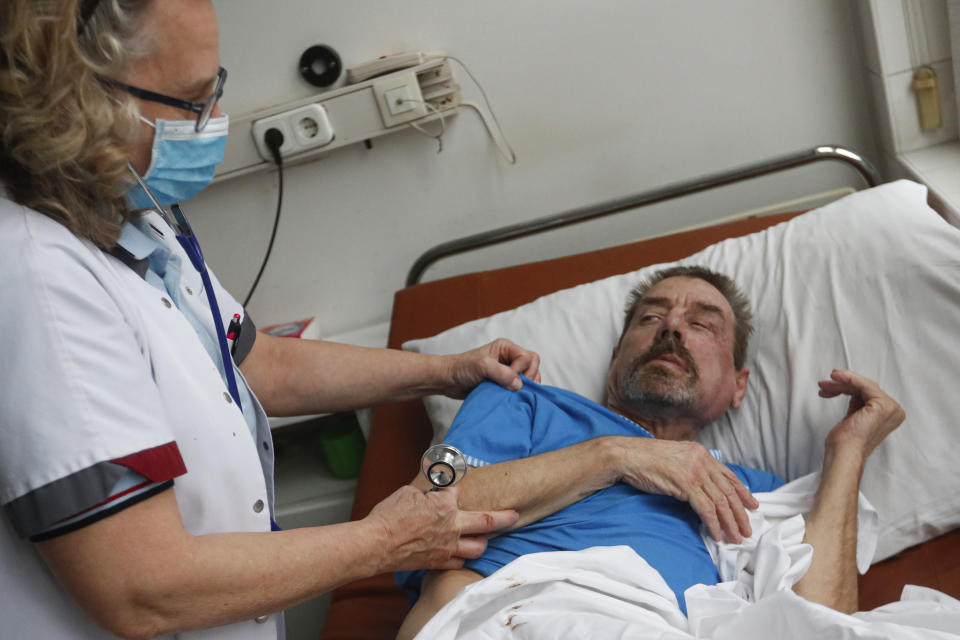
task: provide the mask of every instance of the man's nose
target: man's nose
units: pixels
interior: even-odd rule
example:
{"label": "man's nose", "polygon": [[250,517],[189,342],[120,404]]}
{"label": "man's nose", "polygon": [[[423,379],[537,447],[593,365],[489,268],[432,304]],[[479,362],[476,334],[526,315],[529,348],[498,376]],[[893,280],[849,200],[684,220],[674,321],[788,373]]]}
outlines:
{"label": "man's nose", "polygon": [[670,313],[666,316],[658,336],[659,340],[663,340],[672,337],[677,340],[681,340],[682,336],[681,327],[682,321],[679,315]]}
{"label": "man's nose", "polygon": [[661,330],[658,337],[661,341],[667,339],[671,337],[679,341],[682,339],[682,334],[678,328],[672,328],[665,325]]}

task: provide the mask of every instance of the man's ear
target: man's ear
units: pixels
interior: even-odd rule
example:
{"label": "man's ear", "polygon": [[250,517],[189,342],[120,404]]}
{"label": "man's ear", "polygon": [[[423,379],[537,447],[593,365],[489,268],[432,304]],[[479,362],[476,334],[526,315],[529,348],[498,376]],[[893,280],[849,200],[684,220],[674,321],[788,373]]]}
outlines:
{"label": "man's ear", "polygon": [[735,384],[735,390],[731,405],[734,409],[739,409],[747,390],[747,384],[750,371],[746,367],[736,373]]}

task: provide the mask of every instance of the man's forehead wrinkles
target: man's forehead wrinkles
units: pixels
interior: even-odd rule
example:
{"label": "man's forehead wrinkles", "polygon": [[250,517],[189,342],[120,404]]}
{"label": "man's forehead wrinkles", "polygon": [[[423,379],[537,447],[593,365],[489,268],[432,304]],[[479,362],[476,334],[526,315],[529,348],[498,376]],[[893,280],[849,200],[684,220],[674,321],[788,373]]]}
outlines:
{"label": "man's forehead wrinkles", "polygon": [[641,301],[639,306],[643,307],[655,306],[668,308],[672,306],[672,302],[668,299],[664,297],[650,296],[652,297],[644,297]]}

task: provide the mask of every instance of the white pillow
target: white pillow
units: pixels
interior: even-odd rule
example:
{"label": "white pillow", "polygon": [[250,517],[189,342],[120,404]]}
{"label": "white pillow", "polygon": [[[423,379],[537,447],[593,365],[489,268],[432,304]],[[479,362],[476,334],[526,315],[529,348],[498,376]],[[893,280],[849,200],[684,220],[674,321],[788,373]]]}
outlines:
{"label": "white pillow", "polygon": [[[789,481],[821,467],[825,434],[845,415],[847,399],[819,399],[817,381],[828,377],[832,368],[849,368],[874,379],[906,409],[907,419],[869,458],[861,490],[880,512],[880,538],[875,561],[960,526],[960,466],[956,461],[960,432],[957,427],[960,396],[953,388],[953,377],[960,373],[960,345],[954,325],[960,314],[960,233],[926,205],[926,187],[903,180],[853,194],[815,211],[749,236],[723,241],[674,264],[700,264],[733,277],[752,302],[756,329],[748,352],[749,390],[742,406],[703,431],[700,441],[722,451],[729,461],[772,471]],[[404,349],[429,353],[456,353],[502,336],[541,353],[543,383],[569,389],[602,402],[604,375],[623,322],[623,310],[629,290],[644,276],[669,264],[662,264],[550,294],[521,307],[451,329],[436,336],[406,343]],[[437,440],[441,440],[460,403],[435,396],[426,402]]]}

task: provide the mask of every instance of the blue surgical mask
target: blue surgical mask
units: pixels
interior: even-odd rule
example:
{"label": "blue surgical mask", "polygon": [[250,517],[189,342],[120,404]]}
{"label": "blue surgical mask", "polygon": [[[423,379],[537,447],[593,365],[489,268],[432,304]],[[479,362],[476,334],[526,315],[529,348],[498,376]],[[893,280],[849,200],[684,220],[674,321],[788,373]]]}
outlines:
{"label": "blue surgical mask", "polygon": [[[227,115],[209,120],[202,132],[195,132],[195,120],[173,121],[158,119],[153,123],[143,120],[156,129],[154,139],[150,166],[143,177],[162,205],[168,206],[188,200],[208,186],[213,179],[216,165],[222,162],[229,123]],[[128,193],[128,199],[133,209],[153,208],[154,204],[139,185],[134,185]]]}

